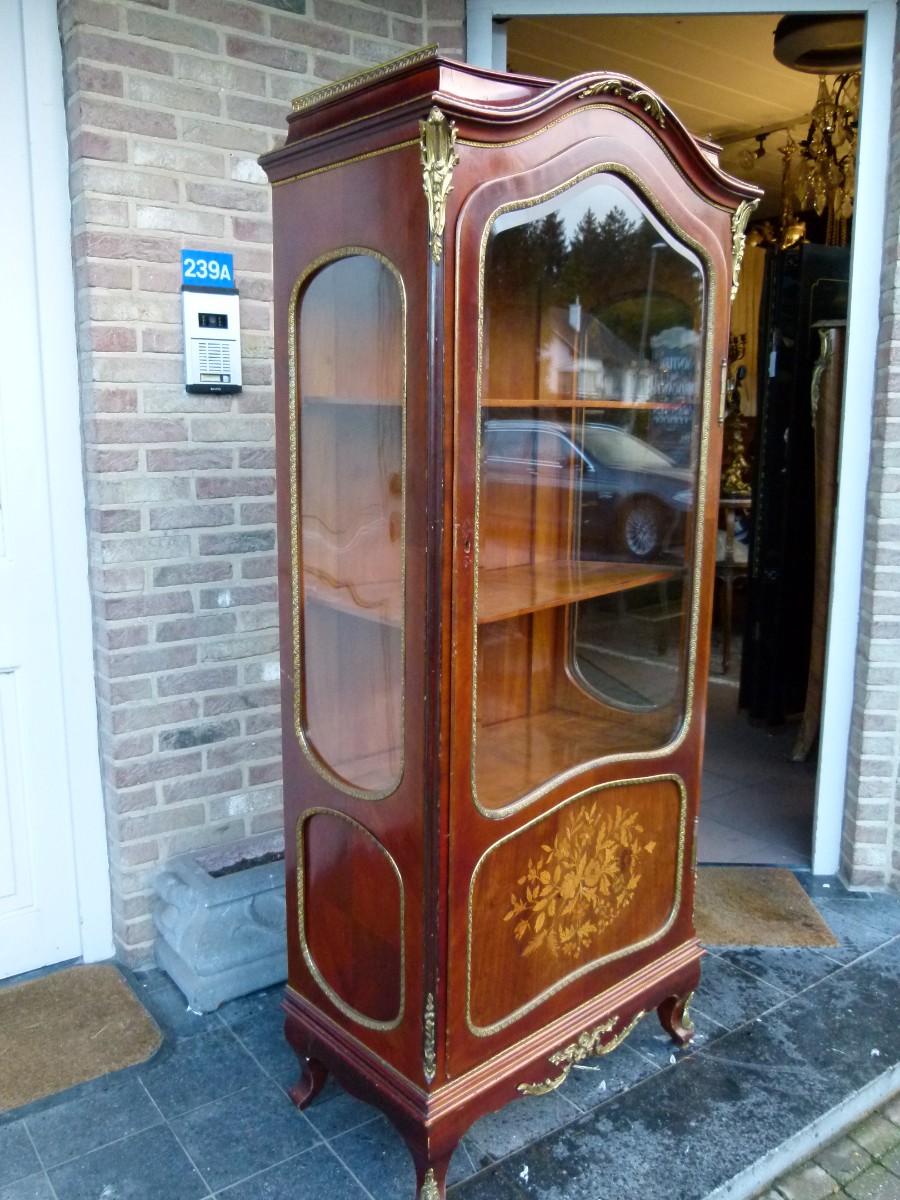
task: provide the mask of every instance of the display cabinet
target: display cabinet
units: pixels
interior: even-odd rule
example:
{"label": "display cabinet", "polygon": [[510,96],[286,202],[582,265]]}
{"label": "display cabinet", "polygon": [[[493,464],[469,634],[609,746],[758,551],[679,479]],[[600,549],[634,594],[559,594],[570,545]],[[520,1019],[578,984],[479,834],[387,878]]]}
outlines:
{"label": "display cabinet", "polygon": [[286,145],[262,159],[274,189],[277,439],[289,960],[285,1032],[302,1065],[294,1100],[307,1104],[331,1071],[350,1092],[382,1106],[410,1145],[422,1200],[443,1196],[448,1159],[467,1126],[486,1110],[560,1086],[575,1062],[610,1051],[653,1009],[677,1042],[691,1036],[686,1007],[700,973],[692,910],[729,307],[755,191],[721,172],[713,145],[693,138],[661,99],[631,79],[597,72],[562,83],[488,72],[439,58],[432,48],[296,100]]}

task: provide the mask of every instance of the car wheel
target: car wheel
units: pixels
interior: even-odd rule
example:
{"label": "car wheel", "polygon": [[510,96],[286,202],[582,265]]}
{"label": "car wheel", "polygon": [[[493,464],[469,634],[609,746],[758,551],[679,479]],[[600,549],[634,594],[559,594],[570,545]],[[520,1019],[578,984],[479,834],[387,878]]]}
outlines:
{"label": "car wheel", "polygon": [[662,517],[660,506],[649,497],[637,497],[627,503],[620,517],[620,536],[622,547],[631,557],[642,560],[651,558],[659,551],[662,538]]}

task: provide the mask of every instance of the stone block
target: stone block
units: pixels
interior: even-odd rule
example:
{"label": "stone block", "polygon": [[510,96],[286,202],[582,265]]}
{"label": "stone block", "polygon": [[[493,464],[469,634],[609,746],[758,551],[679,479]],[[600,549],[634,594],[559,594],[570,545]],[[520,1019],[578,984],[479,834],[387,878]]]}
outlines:
{"label": "stone block", "polygon": [[192,1011],[211,1012],[225,1001],[284,980],[287,974],[285,893],[282,834],[265,834],[193,855],[183,855],[171,860],[155,882],[160,899],[152,917],[159,936],[156,945],[157,960],[184,994]]}

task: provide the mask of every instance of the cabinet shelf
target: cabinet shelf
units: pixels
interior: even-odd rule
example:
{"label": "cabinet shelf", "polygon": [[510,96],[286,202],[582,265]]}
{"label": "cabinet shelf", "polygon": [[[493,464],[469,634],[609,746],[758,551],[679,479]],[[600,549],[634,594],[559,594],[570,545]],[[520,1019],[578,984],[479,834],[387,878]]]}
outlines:
{"label": "cabinet shelf", "polygon": [[330,406],[343,408],[348,407],[380,407],[401,409],[403,403],[401,399],[394,397],[364,396],[333,395],[304,394],[301,401],[305,405]]}
{"label": "cabinet shelf", "polygon": [[319,604],[332,610],[373,622],[390,625],[399,628],[402,620],[402,586],[399,580],[387,580],[358,584],[343,583],[314,575],[308,570],[304,576],[305,599]]}
{"label": "cabinet shelf", "polygon": [[552,397],[530,398],[502,397],[484,397],[482,401],[482,408],[554,408],[577,409],[612,409],[621,411],[662,410],[678,407],[678,401],[653,401],[629,402],[612,398],[594,398]]}
{"label": "cabinet shelf", "polygon": [[562,709],[550,709],[540,714],[479,726],[476,736],[476,790],[479,803],[487,809],[503,808],[546,782],[559,772],[561,763],[588,762],[615,748],[615,752],[639,752],[653,748],[660,743],[659,721],[652,715],[643,721],[609,720],[595,714],[587,715]]}
{"label": "cabinet shelf", "polygon": [[671,578],[676,572],[673,568],[646,564],[560,560],[480,571],[477,612],[478,624],[485,624],[604,595],[628,590]]}

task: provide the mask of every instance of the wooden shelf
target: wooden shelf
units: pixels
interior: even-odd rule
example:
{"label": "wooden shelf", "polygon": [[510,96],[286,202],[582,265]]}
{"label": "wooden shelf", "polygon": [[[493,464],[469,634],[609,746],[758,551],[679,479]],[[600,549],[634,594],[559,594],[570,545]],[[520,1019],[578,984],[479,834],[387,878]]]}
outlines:
{"label": "wooden shelf", "polygon": [[403,403],[401,399],[390,397],[357,397],[342,395],[303,395],[301,399],[302,403],[327,406],[342,407],[360,406],[365,407],[383,407],[400,409]]}
{"label": "wooden shelf", "polygon": [[520,566],[480,571],[477,618],[479,624],[494,622],[599,596],[628,590],[671,578],[676,574],[675,569],[666,566],[630,563],[569,561],[565,560],[527,564]]}
{"label": "wooden shelf", "polygon": [[600,714],[590,716],[554,708],[543,713],[477,727],[475,752],[475,775],[478,800],[487,809],[501,808],[515,801],[567,769],[606,754],[647,751],[661,745],[665,739],[654,713],[644,720],[631,714],[619,720],[606,720]]}
{"label": "wooden shelf", "polygon": [[390,580],[360,584],[346,584],[314,576],[308,570],[304,575],[304,594],[307,601],[312,601],[336,611],[370,621],[391,625],[399,628],[402,622],[402,586],[399,580]]}
{"label": "wooden shelf", "polygon": [[608,398],[553,398],[549,397],[535,398],[491,398],[482,398],[481,408],[555,408],[578,409],[613,409],[621,411],[662,410],[678,407],[683,402],[665,401],[630,402]]}

